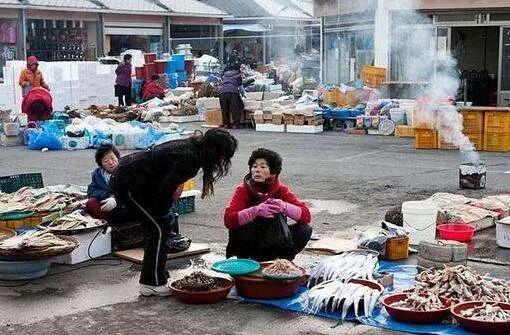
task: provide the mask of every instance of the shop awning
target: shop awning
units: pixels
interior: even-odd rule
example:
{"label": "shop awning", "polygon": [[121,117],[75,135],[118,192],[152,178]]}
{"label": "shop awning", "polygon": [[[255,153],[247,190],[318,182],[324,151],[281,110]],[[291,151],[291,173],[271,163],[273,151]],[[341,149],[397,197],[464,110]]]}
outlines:
{"label": "shop awning", "polygon": [[270,30],[268,27],[263,25],[259,23],[254,23],[256,24],[224,24],[223,26],[223,30],[224,32],[228,31],[237,30],[242,30],[252,32],[266,32]]}

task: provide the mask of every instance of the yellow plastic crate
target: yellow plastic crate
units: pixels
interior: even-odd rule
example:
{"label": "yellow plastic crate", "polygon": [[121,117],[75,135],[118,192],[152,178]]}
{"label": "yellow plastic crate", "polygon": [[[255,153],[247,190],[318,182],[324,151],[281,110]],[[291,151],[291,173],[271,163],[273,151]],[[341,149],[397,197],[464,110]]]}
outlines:
{"label": "yellow plastic crate", "polygon": [[463,129],[464,133],[483,133],[484,127],[484,111],[478,110],[462,110],[463,124]]}
{"label": "yellow plastic crate", "polygon": [[396,137],[407,138],[413,138],[415,137],[414,132],[414,128],[413,126],[403,125],[397,125],[395,131],[395,135]]}
{"label": "yellow plastic crate", "polygon": [[485,151],[502,152],[506,152],[510,151],[510,133],[497,133],[485,132],[484,135],[484,142],[483,147]]}
{"label": "yellow plastic crate", "polygon": [[501,111],[485,111],[484,132],[487,133],[502,133],[506,134],[510,133],[510,111],[505,112]]}
{"label": "yellow plastic crate", "polygon": [[483,141],[484,141],[484,137],[482,132],[478,132],[480,133],[465,133],[465,135],[469,138],[470,142],[474,145],[475,149],[481,151],[479,150],[484,150]]}
{"label": "yellow plastic crate", "polygon": [[414,129],[415,135],[415,148],[418,149],[437,149],[438,147],[438,134],[436,130],[432,129],[420,129],[416,128]]}

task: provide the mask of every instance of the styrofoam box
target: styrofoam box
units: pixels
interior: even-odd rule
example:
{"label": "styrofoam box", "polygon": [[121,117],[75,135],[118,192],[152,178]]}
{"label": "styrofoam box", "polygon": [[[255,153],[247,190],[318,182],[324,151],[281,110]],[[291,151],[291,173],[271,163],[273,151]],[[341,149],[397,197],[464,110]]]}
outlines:
{"label": "styrofoam box", "polygon": [[73,137],[63,136],[61,139],[63,149],[68,150],[74,150],[85,149],[89,147],[89,141],[87,137]]}
{"label": "styrofoam box", "polygon": [[258,101],[264,100],[263,99],[264,92],[246,92],[246,97],[251,100],[255,100]]}
{"label": "styrofoam box", "polygon": [[256,124],[256,131],[267,132],[285,132],[286,126],[287,125],[281,124],[283,125],[265,124]]}
{"label": "styrofoam box", "polygon": [[220,107],[220,105],[219,98],[203,98],[203,102],[206,109],[219,109]]}
{"label": "styrofoam box", "polygon": [[[111,228],[108,227],[105,233],[103,235],[102,229],[97,229],[84,233],[71,236],[78,240],[79,245],[73,252],[54,258],[53,262],[61,264],[77,264],[89,260],[88,250],[90,245],[90,255],[94,258],[106,255],[111,253]],[[94,240],[94,238],[97,233],[97,236]]]}
{"label": "styrofoam box", "polygon": [[296,125],[287,125],[287,132],[292,133],[319,133],[323,132],[323,125],[319,125],[315,126],[311,125],[300,125],[302,126]]}
{"label": "styrofoam box", "polygon": [[197,115],[178,116],[170,116],[170,122],[181,123],[187,122],[191,122],[202,121],[200,115],[196,114]]}

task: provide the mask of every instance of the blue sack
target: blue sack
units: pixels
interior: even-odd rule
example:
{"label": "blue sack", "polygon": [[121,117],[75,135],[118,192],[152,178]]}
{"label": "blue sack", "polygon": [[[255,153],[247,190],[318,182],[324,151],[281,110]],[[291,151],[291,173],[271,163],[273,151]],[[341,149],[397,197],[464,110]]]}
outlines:
{"label": "blue sack", "polygon": [[28,134],[28,148],[32,150],[40,150],[46,148],[49,150],[62,150],[62,144],[59,138],[61,138],[53,131],[44,129],[41,131],[34,131]]}

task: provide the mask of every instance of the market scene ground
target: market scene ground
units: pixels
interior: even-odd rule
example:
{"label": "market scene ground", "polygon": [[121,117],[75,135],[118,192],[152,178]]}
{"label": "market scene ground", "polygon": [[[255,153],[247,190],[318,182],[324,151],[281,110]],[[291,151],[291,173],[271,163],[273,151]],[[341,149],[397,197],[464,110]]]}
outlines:
{"label": "market scene ground", "polygon": [[[390,137],[345,135],[337,133],[326,133],[312,136],[305,134],[267,134],[244,130],[233,130],[233,134],[238,138],[240,147],[233,159],[232,173],[217,184],[215,196],[208,200],[196,200],[196,212],[180,217],[181,232],[191,237],[193,241],[211,243],[212,253],[188,259],[167,262],[172,278],[177,278],[179,271],[193,264],[210,263],[224,257],[227,233],[223,225],[223,209],[233,189],[247,172],[247,160],[250,152],[259,147],[267,147],[280,153],[284,161],[282,180],[294,186],[296,192],[311,205],[313,234],[322,237],[355,238],[360,232],[377,230],[387,208],[409,200],[422,200],[437,192],[460,193],[473,198],[508,192],[510,181],[510,162],[505,155],[494,153],[483,153],[482,157],[488,168],[486,189],[462,191],[458,189],[460,156],[458,151],[416,151],[411,141]],[[53,266],[48,276],[18,287],[15,282],[1,282],[0,294],[0,323],[4,334],[54,334],[58,332],[65,334],[268,334],[388,334],[393,332],[348,322],[341,325],[336,321],[233,300],[211,305],[185,305],[172,298],[143,298],[138,295],[139,265],[107,257],[73,266]],[[5,175],[23,172],[41,172],[47,185],[66,183],[86,185],[90,178],[89,172],[94,166],[92,150],[43,152],[14,147],[0,149],[0,169]],[[509,267],[468,261],[469,266],[481,273],[488,273],[497,278],[510,279]],[[305,252],[297,257],[297,263],[306,264],[318,256]],[[416,263],[415,256],[405,262]],[[196,123],[188,125],[189,129],[197,127]]]}

